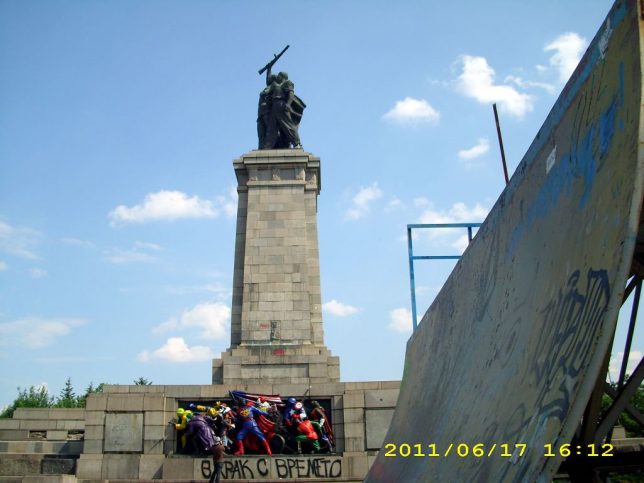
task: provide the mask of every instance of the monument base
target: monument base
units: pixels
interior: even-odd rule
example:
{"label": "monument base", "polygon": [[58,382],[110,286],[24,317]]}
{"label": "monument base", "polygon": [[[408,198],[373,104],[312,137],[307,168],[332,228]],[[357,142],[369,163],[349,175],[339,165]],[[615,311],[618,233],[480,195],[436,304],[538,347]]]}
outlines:
{"label": "monument base", "polygon": [[323,346],[306,345],[294,347],[278,345],[273,346],[259,345],[241,345],[222,353],[221,359],[214,359],[212,366],[212,384],[235,384],[241,382],[248,384],[265,384],[269,382],[275,384],[300,384],[307,385],[340,382],[340,364],[338,356],[332,356],[329,350]]}
{"label": "monument base", "polygon": [[[161,385],[146,386],[126,385],[106,385],[103,393],[89,395],[86,409],[18,409],[13,419],[0,420],[1,438],[26,441],[21,446],[27,452],[26,442],[37,434],[40,439],[34,450],[48,451],[48,458],[53,451],[75,463],[75,467],[56,472],[50,467],[47,481],[63,478],[67,481],[134,481],[147,480],[176,481],[202,481],[209,477],[213,462],[208,457],[178,454],[179,442],[173,424],[167,424],[176,418],[176,409],[190,402],[207,404],[230,398],[229,390],[241,390],[251,393],[273,394],[300,399],[326,401],[330,409],[327,413],[335,438],[334,452],[314,454],[288,454],[232,456],[226,454],[223,472],[226,481],[362,481],[384,440],[399,392],[399,381],[309,384]],[[25,474],[24,466],[16,467],[15,454],[4,454],[0,443],[0,477]],[[45,472],[45,465],[32,464],[34,477]],[[24,455],[24,462],[35,461],[36,455]]]}

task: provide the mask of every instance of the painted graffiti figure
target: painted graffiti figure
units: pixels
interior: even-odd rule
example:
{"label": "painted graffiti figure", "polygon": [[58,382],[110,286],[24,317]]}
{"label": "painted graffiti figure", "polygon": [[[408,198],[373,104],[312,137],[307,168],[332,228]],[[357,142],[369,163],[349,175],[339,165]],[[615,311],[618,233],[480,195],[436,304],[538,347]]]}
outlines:
{"label": "painted graffiti figure", "polygon": [[297,449],[298,455],[302,453],[301,443],[306,442],[311,443],[315,452],[319,452],[321,448],[318,439],[318,435],[314,427],[314,423],[304,416],[304,417],[296,415],[294,417],[294,424],[297,430],[296,443],[297,441]]}
{"label": "painted graffiti figure", "polygon": [[318,424],[321,439],[328,445],[330,453],[334,451],[334,442],[333,433],[324,409],[318,401],[313,400],[311,403],[313,407],[310,413],[311,420],[317,422]]}
{"label": "painted graffiti figure", "polygon": [[234,455],[244,455],[244,445],[243,441],[249,433],[253,434],[260,442],[265,451],[269,455],[273,454],[264,435],[257,425],[255,420],[255,416],[259,416],[263,414],[263,412],[254,406],[254,403],[249,401],[246,405],[239,409],[238,413],[238,417],[241,422],[241,426],[235,436],[236,441]]}
{"label": "painted graffiti figure", "polygon": [[180,444],[177,445],[179,453],[196,453],[200,454],[212,452],[213,445],[211,439],[221,440],[221,450],[238,455],[243,455],[249,452],[253,454],[289,454],[307,452],[334,452],[333,434],[325,409],[318,401],[309,400],[305,408],[304,402],[291,397],[286,400],[277,395],[248,394],[242,391],[230,391],[235,407],[231,410],[225,402],[217,401],[212,407],[190,402],[186,407],[177,409],[177,420],[171,422],[177,433]]}

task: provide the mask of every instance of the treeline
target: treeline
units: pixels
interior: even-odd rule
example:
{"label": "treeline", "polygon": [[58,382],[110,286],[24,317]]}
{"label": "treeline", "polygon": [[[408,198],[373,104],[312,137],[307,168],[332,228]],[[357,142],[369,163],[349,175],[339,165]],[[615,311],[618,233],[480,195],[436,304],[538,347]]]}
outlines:
{"label": "treeline", "polygon": [[[95,386],[91,382],[82,394],[76,394],[70,378],[68,378],[59,395],[57,396],[50,395],[46,386],[42,385],[38,386],[31,386],[27,389],[18,388],[18,394],[15,400],[7,407],[0,412],[0,418],[11,418],[17,408],[84,408],[89,395],[93,393],[101,393],[105,383],[101,383]],[[140,377],[132,382],[136,385],[151,385],[152,381]]]}

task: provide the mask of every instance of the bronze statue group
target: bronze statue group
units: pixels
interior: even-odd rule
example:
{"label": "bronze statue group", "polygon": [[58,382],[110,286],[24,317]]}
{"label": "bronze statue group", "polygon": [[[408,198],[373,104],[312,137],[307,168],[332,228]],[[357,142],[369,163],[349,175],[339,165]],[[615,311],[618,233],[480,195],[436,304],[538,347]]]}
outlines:
{"label": "bronze statue group", "polygon": [[294,93],[294,83],[289,79],[287,72],[280,72],[276,75],[271,74],[272,66],[290,46],[287,45],[285,49],[259,71],[260,74],[266,71],[266,87],[260,92],[258,110],[257,126],[258,138],[258,149],[269,149],[302,148],[299,135],[299,126],[305,106],[303,101]]}
{"label": "bronze statue group", "polygon": [[325,408],[316,400],[299,401],[292,397],[284,400],[278,396],[254,395],[239,391],[232,391],[230,406],[225,402],[218,401],[212,406],[189,403],[177,410],[177,422],[172,422],[177,431],[178,449],[180,453],[201,455],[214,454],[213,450],[219,443],[226,453],[234,455],[255,454],[273,454],[334,453],[334,443],[332,430]]}

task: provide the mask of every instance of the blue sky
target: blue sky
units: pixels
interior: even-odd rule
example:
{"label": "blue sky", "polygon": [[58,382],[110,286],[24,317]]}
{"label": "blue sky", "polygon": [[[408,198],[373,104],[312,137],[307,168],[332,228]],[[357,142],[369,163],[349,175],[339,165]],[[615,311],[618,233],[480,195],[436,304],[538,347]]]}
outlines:
{"label": "blue sky", "polygon": [[[209,384],[210,360],[228,347],[236,200],[232,160],[256,147],[256,100],[265,80],[256,71],[287,44],[291,46],[276,67],[287,72],[307,105],[300,131],[303,147],[321,158],[323,184],[318,206],[322,287],[326,345],[341,358],[342,380],[384,380],[401,378],[406,340],[410,333],[406,223],[482,221],[504,186],[491,103],[498,103],[510,173],[517,166],[576,63],[612,5],[607,0],[522,2],[330,1],[19,1],[1,0],[0,5],[0,366],[0,406],[14,400],[16,388],[44,383],[56,394],[69,376],[79,392],[91,382],[130,383],[141,375],[157,383]],[[448,262],[417,263],[419,313],[424,312],[454,265]],[[422,234],[416,242],[417,254],[454,254],[462,250],[464,233]],[[644,350],[640,330],[633,349]]]}

